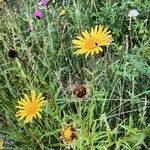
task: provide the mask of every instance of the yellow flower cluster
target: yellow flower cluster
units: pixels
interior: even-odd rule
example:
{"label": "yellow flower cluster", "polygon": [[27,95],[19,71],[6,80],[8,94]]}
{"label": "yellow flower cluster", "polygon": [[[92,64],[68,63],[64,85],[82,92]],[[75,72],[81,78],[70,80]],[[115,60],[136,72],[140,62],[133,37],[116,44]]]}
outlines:
{"label": "yellow flower cluster", "polygon": [[[85,54],[86,58],[87,57],[90,55],[94,55],[95,53],[97,54],[103,51],[102,45],[103,46],[107,46],[110,44],[112,35],[111,37],[110,32],[109,30],[108,32],[108,28],[104,28],[103,26],[99,25],[100,26],[95,26],[95,28],[91,28],[91,32],[89,34],[87,31],[83,32],[82,33],[83,36],[77,36],[72,42],[78,50],[75,52],[73,53],[78,55],[81,54]],[[17,106],[14,106],[18,109],[20,109],[16,112],[16,116],[20,122],[20,120],[24,120],[24,122],[25,124],[33,121],[33,119],[42,118],[41,114],[46,103],[46,100],[43,99],[45,99],[42,95],[42,93],[38,94],[36,94],[35,90],[31,90],[30,95],[24,94],[24,97],[19,100]],[[76,137],[76,131],[75,126],[71,124],[72,125],[67,125],[61,133],[61,141],[62,139],[64,143],[69,143],[73,141]],[[86,89],[84,85],[79,85],[73,90],[73,94],[79,98],[81,98],[85,96],[86,94]],[[62,10],[60,14],[60,16],[65,14],[65,10]],[[1,141],[1,146],[2,148],[3,144]]]}
{"label": "yellow flower cluster", "polygon": [[[110,44],[111,40],[110,30],[109,32],[108,29],[109,28],[104,28],[104,27],[100,25],[93,28],[91,28],[91,32],[90,33],[86,32],[88,31],[82,32],[83,37],[79,36],[78,36],[76,40],[75,38],[72,42],[78,50],[73,54],[75,54],[79,55],[80,54],[86,54],[86,57],[90,55],[94,55],[94,53],[98,54],[98,53],[103,51],[102,46],[106,46]],[[20,120],[25,119],[25,123],[32,122],[33,118],[41,118],[42,107],[44,106],[46,102],[42,96],[42,92],[38,95],[37,96],[34,90],[32,90],[30,96],[30,97],[26,94],[24,94],[24,98],[18,101],[18,106],[15,107],[19,109],[19,110],[16,115],[19,119]],[[83,86],[82,88],[78,88],[74,90],[74,94],[81,97],[83,97],[79,95],[84,95],[86,94],[86,90]],[[84,93],[82,92],[84,89]],[[63,13],[64,15],[64,12]]]}

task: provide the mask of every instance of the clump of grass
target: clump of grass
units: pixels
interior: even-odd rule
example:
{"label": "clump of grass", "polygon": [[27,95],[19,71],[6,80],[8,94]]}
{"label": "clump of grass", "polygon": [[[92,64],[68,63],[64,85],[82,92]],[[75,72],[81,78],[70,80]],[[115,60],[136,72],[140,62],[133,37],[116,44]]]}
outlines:
{"label": "clump of grass", "polygon": [[[40,149],[44,150],[49,149],[63,149],[67,148],[78,149],[147,149],[150,147],[149,142],[149,124],[150,120],[149,113],[150,109],[149,100],[150,90],[149,88],[150,82],[149,49],[149,11],[148,7],[150,4],[149,0],[128,1],[100,1],[96,0],[90,1],[73,0],[53,1],[49,1],[45,6],[41,6],[40,1],[22,1],[7,1],[7,3],[0,6],[0,50],[0,109],[0,138],[3,142],[4,148],[9,149]],[[77,35],[81,35],[83,31],[88,30],[95,26],[100,24],[109,28],[111,32],[112,38],[111,44],[107,47],[103,47],[103,53],[86,57],[82,55],[77,56],[73,54],[75,51],[72,41]],[[45,101],[47,102],[42,114],[42,118],[33,120],[31,123],[26,124],[19,122],[15,116],[17,110],[15,107],[19,99],[26,93],[33,89],[38,92],[42,92]],[[140,15],[130,18],[127,13],[132,9],[137,9]],[[65,130],[65,136],[70,140],[75,135],[72,142],[62,142],[60,133]],[[42,16],[39,20],[34,16],[34,12],[38,9],[42,10]],[[68,130],[63,129],[69,124],[74,125],[76,129],[69,128]],[[10,50],[14,50],[16,55],[10,59]]]}

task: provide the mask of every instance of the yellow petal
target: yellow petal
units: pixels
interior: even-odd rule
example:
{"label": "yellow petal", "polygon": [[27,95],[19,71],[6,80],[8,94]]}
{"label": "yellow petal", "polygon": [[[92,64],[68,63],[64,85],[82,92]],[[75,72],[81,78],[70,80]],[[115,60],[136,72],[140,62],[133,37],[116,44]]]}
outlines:
{"label": "yellow petal", "polygon": [[94,48],[91,52],[91,55],[93,55],[95,51]]}
{"label": "yellow petal", "polygon": [[105,37],[110,36],[112,35],[107,35],[112,32],[110,31],[106,32],[103,36]]}
{"label": "yellow petal", "polygon": [[24,94],[24,97],[27,102],[27,103],[31,101],[30,100],[27,94]]}
{"label": "yellow petal", "polygon": [[81,45],[85,42],[83,42],[79,40],[73,40],[72,43],[76,45]]}
{"label": "yellow petal", "polygon": [[96,35],[98,31],[98,26],[96,24],[94,32]]}
{"label": "yellow petal", "polygon": [[23,120],[21,119],[25,118],[26,115],[23,115],[19,117],[18,121]]}
{"label": "yellow petal", "polygon": [[100,47],[98,47],[99,51],[102,52],[103,52],[103,49]]}
{"label": "yellow petal", "polygon": [[37,116],[40,118],[42,118],[40,113],[38,112],[37,111]]}
{"label": "yellow petal", "polygon": [[36,97],[35,90],[31,90],[31,96],[32,102],[36,100]]}
{"label": "yellow petal", "polygon": [[18,104],[23,105],[21,106],[25,106],[27,103],[24,102],[22,98],[19,102],[18,100]]}
{"label": "yellow petal", "polygon": [[100,53],[99,52],[99,49],[97,49],[99,48],[95,49],[96,54]]}
{"label": "yellow petal", "polygon": [[40,93],[37,97],[36,100],[38,100],[36,101],[41,100],[42,96],[42,93]]}
{"label": "yellow petal", "polygon": [[94,30],[92,26],[91,28],[91,36],[95,35],[94,34]]}
{"label": "yellow petal", "polygon": [[103,35],[107,32],[108,28],[105,28],[102,33]]}
{"label": "yellow petal", "polygon": [[84,37],[79,36],[76,37],[83,42],[87,41],[83,38]]}
{"label": "yellow petal", "polygon": [[85,56],[87,58],[89,56],[90,52],[87,52]]}
{"label": "yellow petal", "polygon": [[15,108],[24,109],[24,106],[15,106]]}
{"label": "yellow petal", "polygon": [[25,123],[32,122],[32,117],[28,115],[25,119]]}
{"label": "yellow petal", "polygon": [[79,50],[78,50],[75,52],[73,53],[78,55],[81,54],[88,52],[86,51],[88,50],[81,49]]}
{"label": "yellow petal", "polygon": [[86,29],[84,33],[83,31],[82,33],[85,38],[85,39],[89,39],[90,37],[89,33],[88,33]]}

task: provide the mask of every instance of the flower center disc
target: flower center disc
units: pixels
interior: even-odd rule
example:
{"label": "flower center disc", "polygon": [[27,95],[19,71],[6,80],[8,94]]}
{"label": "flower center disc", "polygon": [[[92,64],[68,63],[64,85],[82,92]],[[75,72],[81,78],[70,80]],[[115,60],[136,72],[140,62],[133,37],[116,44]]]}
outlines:
{"label": "flower center disc", "polygon": [[72,135],[71,127],[70,127],[64,131],[64,137],[68,140],[70,140]]}
{"label": "flower center disc", "polygon": [[97,40],[96,40],[92,38],[91,38],[85,42],[85,49],[89,49],[90,50],[95,48],[99,45],[98,44]]}
{"label": "flower center disc", "polygon": [[37,104],[32,102],[33,103],[31,103],[28,105],[26,110],[28,114],[32,114],[36,113],[37,109]]}

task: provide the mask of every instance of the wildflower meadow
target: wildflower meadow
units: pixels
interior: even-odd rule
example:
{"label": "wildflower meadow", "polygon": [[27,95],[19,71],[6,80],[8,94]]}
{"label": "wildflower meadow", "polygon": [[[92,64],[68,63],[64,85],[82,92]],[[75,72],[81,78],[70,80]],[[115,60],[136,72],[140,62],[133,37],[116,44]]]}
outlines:
{"label": "wildflower meadow", "polygon": [[0,0],[0,150],[150,150],[150,0]]}

